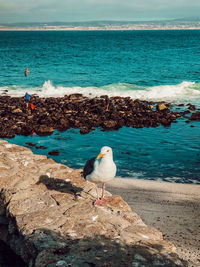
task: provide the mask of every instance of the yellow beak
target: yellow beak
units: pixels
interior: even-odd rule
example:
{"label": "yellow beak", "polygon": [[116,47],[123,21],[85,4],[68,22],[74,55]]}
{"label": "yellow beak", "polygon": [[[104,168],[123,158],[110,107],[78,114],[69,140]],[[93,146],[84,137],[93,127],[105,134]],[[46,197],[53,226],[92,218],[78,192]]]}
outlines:
{"label": "yellow beak", "polygon": [[97,158],[98,159],[103,157],[105,155],[101,153],[100,153]]}

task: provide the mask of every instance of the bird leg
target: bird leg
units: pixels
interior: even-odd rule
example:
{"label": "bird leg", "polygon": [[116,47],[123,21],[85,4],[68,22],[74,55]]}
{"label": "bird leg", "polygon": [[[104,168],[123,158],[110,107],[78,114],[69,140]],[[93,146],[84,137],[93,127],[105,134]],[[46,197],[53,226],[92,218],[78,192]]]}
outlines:
{"label": "bird leg", "polygon": [[103,204],[102,200],[102,196],[100,200],[99,198],[98,191],[98,187],[96,184],[96,190],[97,198],[94,203],[95,207],[97,205],[102,205]]}
{"label": "bird leg", "polygon": [[96,184],[96,188],[97,200],[99,200],[98,190],[98,186]]}
{"label": "bird leg", "polygon": [[105,184],[106,183],[103,183],[102,188],[102,194],[101,199],[105,198],[104,197]]}
{"label": "bird leg", "polygon": [[99,200],[98,193],[98,187],[96,187],[97,194],[97,198],[95,202],[94,203],[95,207],[97,205],[102,205],[106,203],[107,202],[112,201],[109,199],[104,198],[105,184],[106,183],[103,183],[102,190],[102,195],[100,199]]}

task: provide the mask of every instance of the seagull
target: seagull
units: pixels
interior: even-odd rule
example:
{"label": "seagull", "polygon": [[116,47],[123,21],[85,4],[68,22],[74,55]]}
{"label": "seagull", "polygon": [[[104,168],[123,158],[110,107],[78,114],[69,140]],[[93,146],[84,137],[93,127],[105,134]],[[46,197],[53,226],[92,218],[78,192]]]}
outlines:
{"label": "seagull", "polygon": [[99,154],[96,158],[94,157],[88,160],[85,165],[83,170],[83,174],[84,178],[96,184],[102,184],[102,195],[100,199],[99,200],[98,191],[98,187],[96,187],[97,197],[96,202],[95,200],[94,205],[101,205],[107,202],[108,200],[104,198],[105,183],[111,180],[115,177],[116,173],[116,166],[113,160],[113,155],[112,148],[111,148],[107,146],[103,146]]}

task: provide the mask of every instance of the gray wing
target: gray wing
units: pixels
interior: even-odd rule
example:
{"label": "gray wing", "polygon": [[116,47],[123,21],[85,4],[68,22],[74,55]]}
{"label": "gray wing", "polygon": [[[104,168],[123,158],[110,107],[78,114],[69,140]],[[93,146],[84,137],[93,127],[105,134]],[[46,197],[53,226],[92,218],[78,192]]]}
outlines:
{"label": "gray wing", "polygon": [[83,170],[83,176],[86,180],[86,176],[92,173],[92,172],[94,168],[94,163],[96,159],[94,156],[93,158],[89,159],[86,163]]}

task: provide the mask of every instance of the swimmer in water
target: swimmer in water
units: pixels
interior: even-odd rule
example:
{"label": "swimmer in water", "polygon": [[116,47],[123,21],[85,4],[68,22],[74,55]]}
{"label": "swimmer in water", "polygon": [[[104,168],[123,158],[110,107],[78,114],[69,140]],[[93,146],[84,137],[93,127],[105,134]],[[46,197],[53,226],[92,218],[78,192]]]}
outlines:
{"label": "swimmer in water", "polygon": [[29,68],[26,68],[25,72],[24,70],[25,77],[29,74],[27,73],[31,73],[30,72]]}

